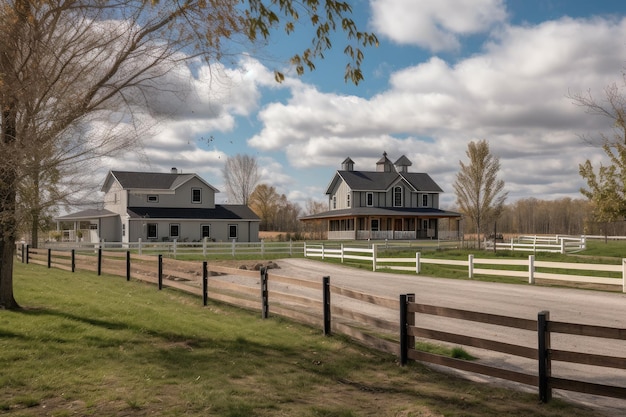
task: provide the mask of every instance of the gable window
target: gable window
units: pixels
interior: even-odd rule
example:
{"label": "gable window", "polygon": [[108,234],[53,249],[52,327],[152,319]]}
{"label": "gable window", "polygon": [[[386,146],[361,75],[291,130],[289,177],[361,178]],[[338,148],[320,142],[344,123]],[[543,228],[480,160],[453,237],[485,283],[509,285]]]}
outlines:
{"label": "gable window", "polygon": [[398,186],[393,188],[393,203],[394,207],[401,207],[402,205],[402,187]]}
{"label": "gable window", "polygon": [[337,207],[336,200],[336,196],[333,196],[333,209],[336,209]]}
{"label": "gable window", "polygon": [[348,193],[346,197],[346,202],[347,208],[350,208],[351,207],[351,203],[350,199],[351,201],[350,193]]}
{"label": "gable window", "polygon": [[368,207],[372,207],[373,205],[373,193],[371,192],[367,192],[366,195],[366,206]]}
{"label": "gable window", "polygon": [[179,233],[180,225],[178,224],[171,224],[169,225],[170,229],[170,237],[173,238],[177,238],[179,237]]}
{"label": "gable window", "polygon": [[229,226],[228,224],[229,235],[229,239],[237,239],[238,231],[238,225],[234,224],[230,224]]}
{"label": "gable window", "polygon": [[202,238],[210,238],[210,225],[202,225],[201,228]]}
{"label": "gable window", "polygon": [[150,239],[154,239],[158,238],[158,228],[156,223],[148,223],[147,226],[147,238]]}
{"label": "gable window", "polygon": [[152,203],[158,203],[158,195],[147,195],[147,202]]}
{"label": "gable window", "polygon": [[192,203],[201,203],[202,200],[201,195],[201,189],[199,188],[192,188],[191,193],[192,191]]}
{"label": "gable window", "polygon": [[427,207],[429,205],[428,202],[428,196],[429,195],[426,194],[422,195],[422,206]]}

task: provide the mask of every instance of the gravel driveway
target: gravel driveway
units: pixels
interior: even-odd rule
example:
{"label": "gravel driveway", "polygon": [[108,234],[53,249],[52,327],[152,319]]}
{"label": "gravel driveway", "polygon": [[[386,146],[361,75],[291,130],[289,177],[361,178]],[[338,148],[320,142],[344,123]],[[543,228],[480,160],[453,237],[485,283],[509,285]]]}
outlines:
{"label": "gravel driveway", "polygon": [[[280,269],[275,274],[322,281],[322,276],[330,276],[331,284],[373,294],[395,298],[404,293],[416,293],[416,302],[434,305],[530,319],[536,319],[539,311],[549,310],[551,320],[622,328],[626,329],[626,294],[574,289],[491,283],[467,280],[441,279],[411,275],[374,272],[304,259],[290,259],[277,260]],[[537,347],[536,334],[494,326],[448,319],[443,321],[433,317],[419,316],[420,326],[437,328],[442,330],[532,347]],[[626,345],[624,341],[603,340],[589,337],[573,337],[565,335],[552,335],[552,347],[586,353],[593,353],[626,358]],[[626,386],[626,371],[554,362],[552,375],[611,385]],[[626,401],[563,391],[555,391],[555,395],[600,408],[610,415],[626,415]],[[537,363],[521,358],[509,357],[492,352],[467,349],[485,363],[516,370],[536,373]],[[464,374],[473,379],[488,381],[486,377]],[[393,320],[398,317],[380,317]]]}

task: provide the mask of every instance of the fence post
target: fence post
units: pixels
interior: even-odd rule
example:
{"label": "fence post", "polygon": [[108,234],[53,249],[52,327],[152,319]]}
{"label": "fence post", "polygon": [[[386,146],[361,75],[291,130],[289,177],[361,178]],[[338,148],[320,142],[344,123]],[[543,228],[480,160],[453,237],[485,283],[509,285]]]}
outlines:
{"label": "fence post", "polygon": [[203,305],[207,307],[208,301],[208,274],[207,261],[203,261],[202,272],[203,297]]}
{"label": "fence post", "polygon": [[177,251],[177,239],[174,239],[173,242],[172,247],[173,245],[173,255],[174,259],[176,259]]}
{"label": "fence post", "polygon": [[29,246],[27,243],[26,248],[26,262],[24,263],[29,264]]}
{"label": "fence post", "polygon": [[268,288],[268,280],[267,267],[263,267],[260,269],[261,285],[261,307],[262,319],[267,319],[269,315],[269,311]]}
{"label": "fence post", "polygon": [[342,243],[341,242],[340,247],[341,252],[340,255],[341,263],[344,263],[344,244]]}
{"label": "fence post", "polygon": [[372,263],[373,271],[376,272],[377,268],[377,246],[376,244],[372,244]]}
{"label": "fence post", "polygon": [[293,254],[293,241],[294,240],[290,239],[289,244],[289,252],[290,258]]}
{"label": "fence post", "polygon": [[539,379],[539,397],[541,402],[546,403],[550,401],[552,394],[549,380],[551,376],[550,345],[550,335],[548,326],[549,318],[549,311],[541,311],[538,315],[537,325],[538,327],[538,349],[539,361],[538,365]]}
{"label": "fence post", "polygon": [[265,252],[265,250],[264,239],[261,239],[261,255],[264,256]]}
{"label": "fence post", "polygon": [[420,257],[421,256],[420,252],[416,252],[416,274],[419,274],[421,270]]}
{"label": "fence post", "polygon": [[473,271],[473,263],[474,257],[471,253],[469,256],[468,254],[468,276],[471,280],[472,279],[474,274]]}
{"label": "fence post", "polygon": [[142,239],[140,238],[138,238],[138,253],[141,257],[142,253]]}
{"label": "fence post", "polygon": [[330,287],[330,276],[323,276],[323,309],[324,327],[323,331],[325,336],[331,335],[331,298]]}
{"label": "fence post", "polygon": [[405,366],[408,361],[408,348],[407,331],[408,327],[407,318],[407,294],[401,294],[399,299],[400,321],[400,362],[401,366]]}
{"label": "fence post", "polygon": [[129,281],[130,281],[131,275],[131,254],[129,250],[126,253],[126,280]]}
{"label": "fence post", "polygon": [[75,263],[75,249],[72,249],[71,252],[71,272],[75,272],[75,268],[76,264]]}
{"label": "fence post", "polygon": [[307,246],[306,242],[307,241],[303,242],[303,254],[306,259],[307,256]]}
{"label": "fence post", "polygon": [[163,259],[162,254],[159,254],[158,257],[158,289],[161,290],[162,290],[163,270]]}
{"label": "fence post", "polygon": [[21,263],[25,263],[25,246],[23,243],[21,246]]}
{"label": "fence post", "polygon": [[47,268],[50,269],[51,267],[51,253],[52,249],[50,248],[48,248],[47,253]]}
{"label": "fence post", "polygon": [[560,240],[560,252],[561,254],[565,254],[565,239],[563,238],[559,238]]}
{"label": "fence post", "polygon": [[235,239],[232,239],[231,250],[231,252],[233,259],[236,255],[236,250]]}
{"label": "fence post", "polygon": [[529,261],[528,271],[529,275],[528,276],[528,280],[529,284],[534,284],[535,282],[534,271],[535,273],[534,259],[534,255],[529,255],[529,258],[528,263]]}
{"label": "fence post", "polygon": [[202,240],[202,245],[203,257],[206,258],[207,250],[207,245],[208,237],[204,237]]}
{"label": "fence post", "polygon": [[323,261],[325,258],[325,252],[324,254],[325,246],[323,242],[321,246],[322,246],[321,257]]}
{"label": "fence post", "polygon": [[622,274],[623,288],[622,292],[625,293],[626,293],[626,258],[623,258],[622,261]]}
{"label": "fence post", "polygon": [[98,249],[97,262],[97,275],[99,276],[101,275],[102,265],[102,248],[99,247]]}

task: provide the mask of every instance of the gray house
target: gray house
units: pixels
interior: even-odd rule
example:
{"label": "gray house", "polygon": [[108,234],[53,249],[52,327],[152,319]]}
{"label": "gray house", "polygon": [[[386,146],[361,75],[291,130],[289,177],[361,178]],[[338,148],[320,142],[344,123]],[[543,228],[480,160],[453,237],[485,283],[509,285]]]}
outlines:
{"label": "gray house", "polygon": [[443,191],[428,174],[409,172],[411,161],[403,155],[393,164],[384,153],[382,158],[377,162],[375,171],[358,171],[354,169],[354,162],[348,157],[342,162],[342,169],[336,172],[327,188],[329,211],[299,218],[302,222],[328,221],[328,232],[327,236],[329,240],[382,239],[400,239],[404,240],[419,239],[454,238],[459,236],[459,222],[462,216],[458,213],[439,209],[439,196]]}
{"label": "gray house", "polygon": [[196,174],[182,174],[173,167],[171,173],[162,173],[111,171],[107,174],[101,190],[105,193],[103,208],[82,211],[57,218],[57,229],[64,231],[64,238],[72,241],[77,240],[96,242],[101,240],[126,243],[139,241],[200,241],[207,238],[213,241],[222,241],[257,242],[260,219],[247,205],[215,205],[215,193],[220,192]]}

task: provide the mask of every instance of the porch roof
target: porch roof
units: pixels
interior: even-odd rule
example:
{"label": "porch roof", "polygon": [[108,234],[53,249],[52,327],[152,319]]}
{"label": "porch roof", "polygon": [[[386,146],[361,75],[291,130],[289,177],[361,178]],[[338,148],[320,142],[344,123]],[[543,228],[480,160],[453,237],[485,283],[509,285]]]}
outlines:
{"label": "porch roof", "polygon": [[167,219],[212,220],[236,220],[259,221],[261,220],[247,205],[216,205],[214,209],[204,208],[169,208],[147,207],[128,207],[128,214],[132,220],[143,219],[154,219],[152,220]]}
{"label": "porch roof", "polygon": [[302,221],[352,217],[411,217],[434,218],[448,218],[461,217],[461,213],[432,208],[413,208],[395,207],[393,208],[363,207],[347,209],[333,210],[301,217],[298,219]]}
{"label": "porch roof", "polygon": [[118,216],[118,214],[105,209],[89,209],[54,218],[57,221],[75,221],[95,219],[101,218]]}

